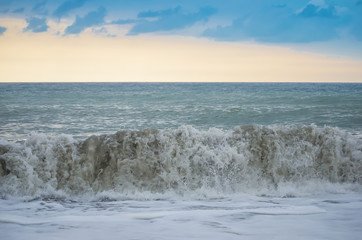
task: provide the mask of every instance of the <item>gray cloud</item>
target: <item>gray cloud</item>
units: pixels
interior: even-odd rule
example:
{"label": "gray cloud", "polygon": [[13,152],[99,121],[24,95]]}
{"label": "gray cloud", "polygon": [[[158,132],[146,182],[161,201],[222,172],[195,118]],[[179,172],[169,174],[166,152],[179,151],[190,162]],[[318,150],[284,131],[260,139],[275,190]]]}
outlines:
{"label": "gray cloud", "polygon": [[104,24],[104,19],[106,11],[104,7],[100,7],[97,11],[94,11],[90,12],[83,17],[76,16],[76,19],[73,24],[69,26],[65,29],[65,33],[64,35],[74,34],[78,34],[85,30],[87,28],[94,26],[98,26]]}
{"label": "gray cloud", "polygon": [[70,11],[74,9],[82,7],[87,0],[69,0],[62,3],[62,4],[57,7],[53,13],[53,16],[60,18],[67,15],[69,11]]}
{"label": "gray cloud", "polygon": [[22,30],[24,31],[22,32],[30,31],[36,33],[45,32],[47,31],[49,27],[46,22],[46,18],[30,17],[31,18],[27,18],[26,21],[28,24],[28,26]]}
{"label": "gray cloud", "polygon": [[180,11],[180,8],[170,9],[154,12],[149,11],[144,13],[140,15],[144,17],[146,16],[150,17],[151,16],[157,16],[158,18],[152,21],[144,20],[137,23],[133,27],[129,32],[128,35],[136,35],[140,34],[161,31],[167,31],[175,29],[181,29],[186,27],[191,26],[197,22],[202,21],[207,21],[209,17],[217,12],[216,8],[207,7],[203,7],[198,12],[194,13],[184,13]]}
{"label": "gray cloud", "polygon": [[0,26],[0,35],[1,35],[8,29],[5,27]]}

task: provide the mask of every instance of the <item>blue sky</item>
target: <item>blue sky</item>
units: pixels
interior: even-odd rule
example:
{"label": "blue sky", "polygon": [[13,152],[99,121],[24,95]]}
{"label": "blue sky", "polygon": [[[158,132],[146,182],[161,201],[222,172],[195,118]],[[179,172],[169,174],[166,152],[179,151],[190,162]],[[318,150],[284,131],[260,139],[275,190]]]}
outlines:
{"label": "blue sky", "polygon": [[[78,35],[87,29],[103,26],[102,33],[106,32],[109,25],[128,25],[128,31],[125,35],[139,35],[149,33],[167,35],[181,35],[185,34],[197,37],[204,37],[218,41],[252,41],[264,43],[285,44],[297,44],[334,41],[345,41],[349,40],[355,44],[362,42],[362,0],[299,0],[295,1],[279,0],[257,0],[203,1],[181,0],[177,1],[141,0],[105,1],[89,0],[68,0],[62,1],[40,0],[0,0],[0,17],[23,18],[29,24],[22,31],[38,33],[49,31],[48,21],[59,21],[64,18],[72,22],[61,34],[65,36],[74,34]],[[0,20],[0,34],[6,34],[6,25]],[[108,36],[117,36],[113,34]]]}

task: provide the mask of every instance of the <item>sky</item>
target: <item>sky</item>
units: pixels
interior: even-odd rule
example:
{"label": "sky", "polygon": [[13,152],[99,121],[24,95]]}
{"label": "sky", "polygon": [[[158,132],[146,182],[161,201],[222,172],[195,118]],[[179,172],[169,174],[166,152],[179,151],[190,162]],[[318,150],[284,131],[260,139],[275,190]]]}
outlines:
{"label": "sky", "polygon": [[106,0],[0,0],[0,82],[163,82],[335,82],[362,82],[362,0],[231,0],[227,1],[205,0],[122,0],[118,1]]}

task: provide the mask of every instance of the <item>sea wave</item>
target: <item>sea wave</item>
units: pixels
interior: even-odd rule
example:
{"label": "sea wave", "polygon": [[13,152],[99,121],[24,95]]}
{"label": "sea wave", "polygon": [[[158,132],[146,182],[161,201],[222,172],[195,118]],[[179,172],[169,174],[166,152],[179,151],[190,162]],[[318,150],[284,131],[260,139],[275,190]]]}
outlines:
{"label": "sea wave", "polygon": [[164,196],[197,197],[212,197],[233,194],[263,194],[283,196],[291,196],[303,194],[313,194],[325,191],[334,191],[361,190],[362,182],[362,140],[338,128],[310,126],[271,126],[250,125],[236,127],[232,130],[224,130],[213,128],[206,131],[196,129],[191,126],[182,126],[176,129],[166,129],[124,130],[108,135],[92,136],[84,140],[77,140],[68,134],[55,136],[33,133],[22,143],[15,143],[4,140],[0,140],[0,197],[4,198],[13,197],[62,195],[67,197],[90,197],[157,198]]}

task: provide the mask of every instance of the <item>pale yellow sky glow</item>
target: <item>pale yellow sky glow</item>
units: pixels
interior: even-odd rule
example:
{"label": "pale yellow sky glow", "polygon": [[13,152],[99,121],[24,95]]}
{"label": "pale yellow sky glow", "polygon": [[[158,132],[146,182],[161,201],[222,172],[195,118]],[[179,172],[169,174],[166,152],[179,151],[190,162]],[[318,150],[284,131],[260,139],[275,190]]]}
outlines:
{"label": "pale yellow sky glow", "polygon": [[362,82],[362,61],[330,58],[315,54],[299,52],[285,48],[243,43],[236,43],[214,42],[209,40],[184,37],[141,36],[109,38],[96,36],[92,33],[85,33],[79,36],[64,37],[47,34],[21,33],[18,26],[17,31],[10,31],[0,37],[0,82],[134,82],[278,82]]}

